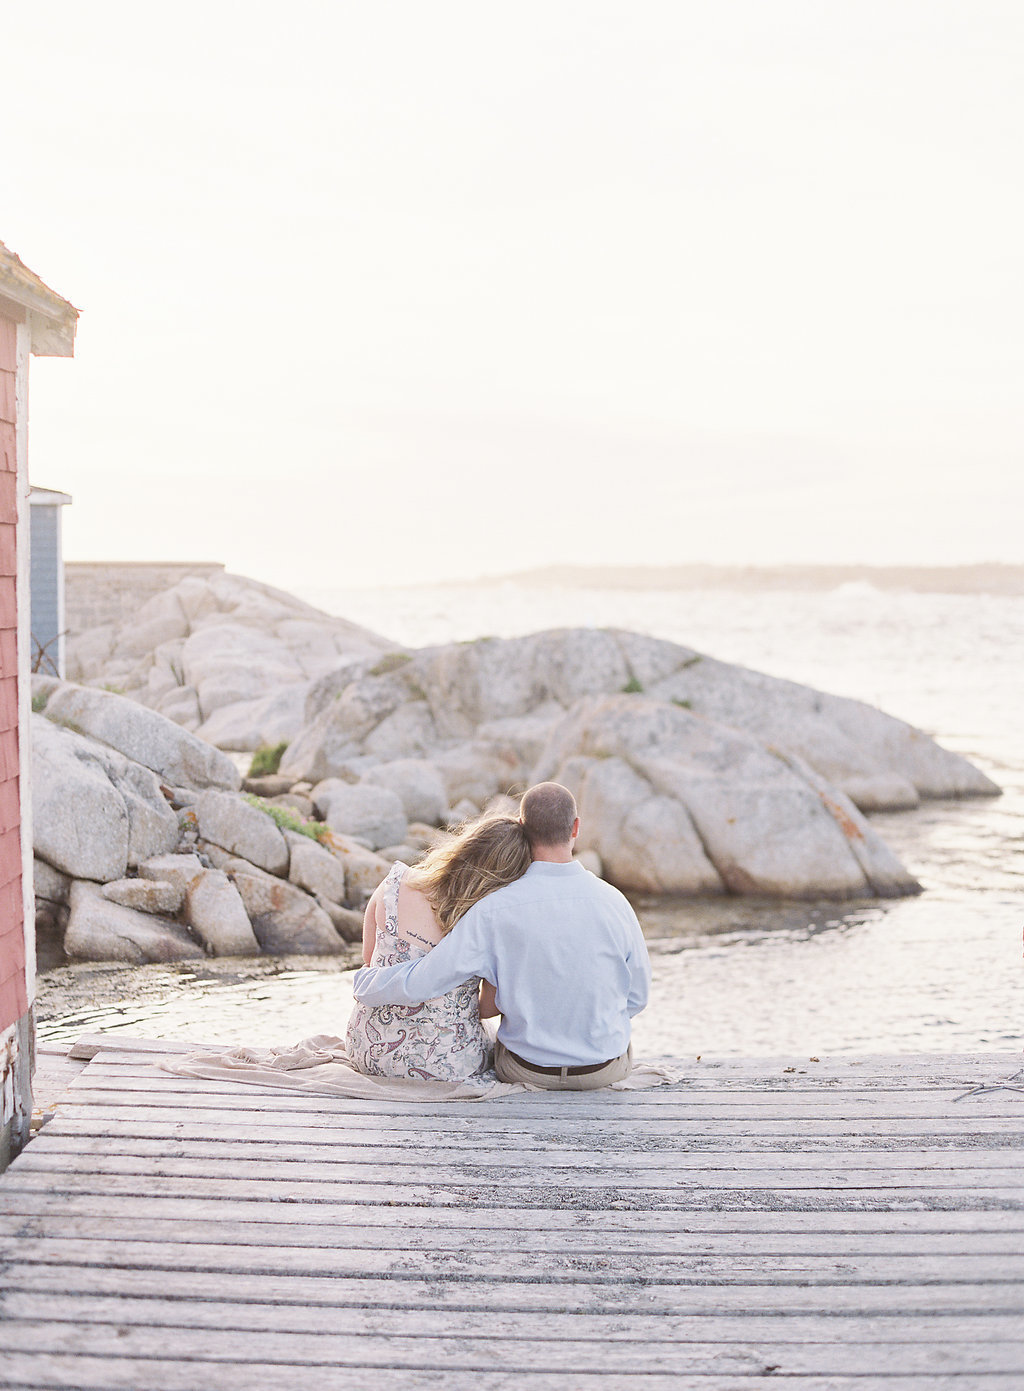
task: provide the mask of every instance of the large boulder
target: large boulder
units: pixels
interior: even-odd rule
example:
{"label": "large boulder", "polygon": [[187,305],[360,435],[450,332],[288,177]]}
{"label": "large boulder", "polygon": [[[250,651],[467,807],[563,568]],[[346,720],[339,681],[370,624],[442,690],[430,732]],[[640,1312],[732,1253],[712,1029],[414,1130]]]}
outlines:
{"label": "large boulder", "polygon": [[345,905],[362,907],[390,870],[392,862],[378,855],[360,843],[343,835],[333,834],[331,838],[331,850],[343,868],[345,879]]}
{"label": "large boulder", "polygon": [[36,900],[45,900],[62,905],[67,903],[69,895],[70,881],[69,877],[39,858],[33,860],[33,883]]}
{"label": "large boulder", "polygon": [[129,823],[127,863],[131,868],[148,858],[171,850],[177,844],[179,833],[178,819],[164,795],[158,777],[149,770],[111,751],[93,746],[94,755],[125,802]]}
{"label": "large boulder", "polygon": [[275,954],[341,955],[346,949],[326,912],[302,889],[237,860],[226,865],[238,890],[256,938],[264,951]]}
{"label": "large boulder", "polygon": [[[686,892],[723,886],[731,892],[774,896],[842,898],[915,892],[920,886],[899,864],[846,797],[815,776],[808,781],[801,761],[769,750],[751,737],[675,706],[633,695],[582,701],[554,732],[533,779],[562,781],[578,794],[581,807],[581,846],[599,851],[607,876],[621,887]],[[661,884],[652,883],[655,857],[641,852],[646,836],[664,855]]]}
{"label": "large boulder", "polygon": [[361,944],[363,939],[364,912],[357,910],[349,909],[317,896],[316,902],[328,915],[336,931],[344,942],[350,944]]}
{"label": "large boulder", "polygon": [[205,954],[183,926],[168,919],[108,901],[97,885],[76,881],[70,887],[70,915],[64,941],[64,949],[70,960],[110,960],[138,964],[199,959]]}
{"label": "large boulder", "polygon": [[293,832],[285,832],[290,851],[289,881],[317,897],[340,905],[346,901],[345,870],[340,858],[307,836]]}
{"label": "large boulder", "polygon": [[156,881],[137,877],[113,881],[102,886],[101,895],[110,902],[147,913],[175,915],[181,909],[185,895],[179,886],[165,881]]}
{"label": "large boulder", "polygon": [[302,722],[301,705],[309,683],[338,668],[382,659],[397,648],[394,643],[342,618],[331,616],[278,589],[240,576],[221,574],[205,578],[191,576],[146,602],[123,624],[72,635],[67,644],[67,668],[72,679],[86,685],[116,682],[128,697],[229,748],[251,747],[292,737]]}
{"label": "large boulder", "polygon": [[1000,789],[966,759],[942,748],[923,732],[860,701],[830,694],[696,654],[675,672],[652,685],[649,693],[657,698],[686,705],[695,712],[799,756],[819,774],[866,810],[907,809],[917,805],[919,797],[957,797],[998,795]]}
{"label": "large boulder", "polygon": [[198,735],[223,750],[250,751],[263,746],[272,746],[291,740],[302,727],[305,698],[310,683],[291,680],[271,693],[220,706],[199,726]]}
{"label": "large boulder", "polygon": [[459,743],[435,755],[433,761],[444,780],[450,805],[456,809],[461,802],[469,801],[476,807],[483,807],[494,797],[506,793],[510,788],[528,779],[528,771],[517,754],[505,746],[496,747],[483,739]]}
{"label": "large boulder", "polygon": [[45,710],[46,718],[118,751],[133,761],[157,773],[166,784],[237,789],[242,781],[238,770],[226,755],[165,717],[113,692],[66,684],[50,695]]}
{"label": "large boulder", "polygon": [[[429,720],[430,712],[422,701],[412,700],[408,675],[411,659],[396,666],[384,663],[363,664],[353,669],[351,678],[312,718],[311,722],[293,740],[281,761],[280,772],[285,775],[317,783],[336,776],[344,764],[362,752],[362,743],[402,707],[412,704]],[[306,716],[308,721],[316,690],[315,686],[307,699]]]}
{"label": "large boulder", "polygon": [[402,759],[374,765],[362,774],[362,784],[386,788],[395,793],[400,800],[406,820],[436,825],[441,821],[450,804],[444,780],[435,765],[421,759]]}
{"label": "large boulder", "polygon": [[[374,758],[386,761],[410,757],[415,758],[428,757],[441,743],[433,716],[424,699],[416,698],[399,705],[367,734],[362,745],[366,753]],[[325,766],[325,776],[330,773],[331,767],[328,762]]]}
{"label": "large boulder", "polygon": [[202,719],[197,692],[191,686],[173,688],[152,702],[160,714],[180,725],[190,732],[195,732],[201,725]]}
{"label": "large boulder", "polygon": [[707,854],[686,807],[677,799],[662,795],[628,762],[620,757],[569,756],[559,763],[558,780],[572,789],[577,798],[581,820],[580,853],[598,853],[605,878],[619,886],[656,893],[723,893],[725,885]]}
{"label": "large boulder", "polygon": [[129,818],[125,802],[95,758],[87,740],[53,725],[42,715],[32,716],[32,762],[33,834],[35,851],[38,856],[72,879],[87,879],[104,882],[124,877],[128,859]]}
{"label": "large boulder", "polygon": [[[522,781],[552,725],[577,702],[592,695],[634,692],[688,709],[799,756],[820,775],[869,810],[915,806],[919,797],[994,795],[999,789],[965,759],[940,748],[922,732],[867,705],[725,663],[676,644],[624,632],[583,629],[541,633],[509,640],[485,639],[403,654],[398,665],[361,665],[313,684],[306,702],[306,722],[281,766],[289,776],[321,780],[338,775],[341,766],[369,753],[378,762],[410,757],[430,759],[445,775],[446,760],[465,760],[462,750],[472,748],[471,760],[503,759],[511,781]],[[449,797],[474,796],[463,779]]]}
{"label": "large boulder", "polygon": [[182,902],[186,892],[193,880],[203,873],[204,866],[196,854],[165,854],[151,858],[139,864],[138,870],[140,878],[156,882],[165,882],[176,888]]}
{"label": "large boulder", "polygon": [[287,875],[289,859],[288,845],[279,829],[267,813],[252,805],[240,796],[211,791],[201,794],[194,807],[200,837],[275,875]]}
{"label": "large boulder", "polygon": [[172,848],[178,840],[178,821],[163,795],[155,774],[109,749],[37,715],[32,717],[33,835],[36,855],[70,877],[103,882],[123,878],[127,867]]}
{"label": "large boulder", "polygon": [[338,779],[327,779],[313,788],[313,800],[322,817],[332,829],[364,843],[373,850],[403,841],[407,826],[407,820],[401,801],[396,793],[386,788],[363,784],[354,785]]}
{"label": "large boulder", "polygon": [[142,605],[124,627],[117,645],[118,656],[141,658],[153,651],[188,635],[190,628],[189,617],[178,594],[172,589],[153,596]]}
{"label": "large boulder", "polygon": [[261,947],[254,933],[244,903],[237,887],[222,870],[205,869],[189,883],[185,899],[185,913],[192,930],[210,953],[215,956],[257,956]]}
{"label": "large boulder", "polygon": [[563,708],[586,695],[622,689],[631,679],[630,666],[615,636],[605,630],[579,629],[554,631],[505,640],[491,638],[434,649],[421,654],[407,678],[423,689],[441,735],[453,739],[472,738],[480,725],[493,720],[527,715],[546,703],[554,702]]}
{"label": "large boulder", "polygon": [[218,709],[245,701],[259,700],[270,690],[295,682],[301,675],[283,644],[271,634],[254,626],[225,620],[192,632],[184,641],[180,657],[184,682],[197,690],[201,712],[206,720]]}

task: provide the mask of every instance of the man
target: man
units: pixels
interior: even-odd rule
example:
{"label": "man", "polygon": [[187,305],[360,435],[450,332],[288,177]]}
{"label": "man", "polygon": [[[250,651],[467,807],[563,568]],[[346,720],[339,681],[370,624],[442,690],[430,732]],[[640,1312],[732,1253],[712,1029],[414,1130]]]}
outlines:
{"label": "man", "polygon": [[554,1090],[590,1090],[624,1079],[631,1071],[630,1018],[646,1006],[650,981],[650,962],[637,918],[625,897],[571,858],[580,828],[573,794],[557,783],[540,783],[522,798],[520,817],[530,843],[532,862],[524,877],[477,902],[439,944],[419,960],[386,967],[366,967],[355,973],[354,996],[367,1005],[411,1005],[441,996],[475,975],[494,984],[500,1022],[495,1051],[495,1071],[504,1082],[524,1082]]}

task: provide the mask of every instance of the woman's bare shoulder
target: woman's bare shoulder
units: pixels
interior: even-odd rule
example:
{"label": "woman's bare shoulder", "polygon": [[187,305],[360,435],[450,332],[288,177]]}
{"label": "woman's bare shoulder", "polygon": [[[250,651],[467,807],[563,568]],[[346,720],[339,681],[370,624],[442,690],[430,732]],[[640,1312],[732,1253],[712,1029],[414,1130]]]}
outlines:
{"label": "woman's bare shoulder", "polygon": [[413,870],[403,876],[400,887],[399,910],[402,929],[411,931],[412,935],[423,935],[425,939],[436,942],[443,935],[438,925],[432,904],[423,890],[413,877]]}

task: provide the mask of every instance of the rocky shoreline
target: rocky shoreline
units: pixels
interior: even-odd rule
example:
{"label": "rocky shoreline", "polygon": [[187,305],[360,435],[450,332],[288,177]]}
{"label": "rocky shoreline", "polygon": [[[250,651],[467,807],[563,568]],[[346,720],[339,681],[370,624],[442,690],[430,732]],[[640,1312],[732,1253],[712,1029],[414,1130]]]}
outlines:
{"label": "rocky shoreline", "polygon": [[[923,798],[996,795],[999,790],[971,764],[904,723],[863,704],[734,666],[692,649],[625,631],[576,629],[410,650],[253,581],[219,575],[188,578],[143,605],[127,624],[80,634],[69,643],[69,681],[35,678],[33,776],[38,926],[47,951],[70,960],[189,961],[215,956],[345,955],[359,939],[364,901],[395,858],[413,862],[454,823],[506,802],[528,783],[549,777],[569,785],[579,799],[588,866],[628,892],[842,899],[913,894],[920,887],[871,826],[865,812],[915,808]],[[235,762],[241,750],[276,744],[280,770],[244,780]]]}

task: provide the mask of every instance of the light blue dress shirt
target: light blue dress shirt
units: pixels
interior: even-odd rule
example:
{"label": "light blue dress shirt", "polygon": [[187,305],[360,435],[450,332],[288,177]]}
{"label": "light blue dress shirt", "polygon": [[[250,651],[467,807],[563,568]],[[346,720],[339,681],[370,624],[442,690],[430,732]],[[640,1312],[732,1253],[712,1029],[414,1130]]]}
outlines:
{"label": "light blue dress shirt", "polygon": [[609,1060],[625,1053],[630,1041],[630,1018],[647,1005],[651,965],[637,917],[624,895],[576,863],[533,862],[522,878],[480,900],[424,958],[392,966],[363,968],[355,973],[354,997],[366,1005],[412,1005],[446,994],[473,976],[493,983],[502,1017],[497,1036],[506,1047],[528,1061],[544,1066],[585,1065]]}

